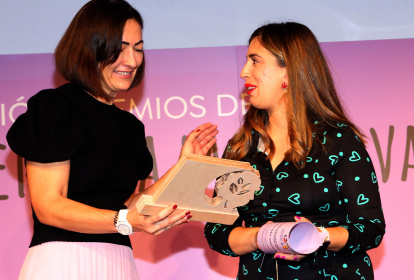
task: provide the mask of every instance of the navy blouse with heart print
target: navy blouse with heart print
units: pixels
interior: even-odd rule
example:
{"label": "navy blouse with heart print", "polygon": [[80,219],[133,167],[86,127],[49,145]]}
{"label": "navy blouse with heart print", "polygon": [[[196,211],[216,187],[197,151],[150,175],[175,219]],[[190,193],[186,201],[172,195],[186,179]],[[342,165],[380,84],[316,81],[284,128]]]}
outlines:
{"label": "navy blouse with heart print", "polygon": [[[259,227],[269,221],[278,222],[293,222],[295,216],[304,216],[317,226],[328,227],[344,227],[349,231],[349,237],[347,243],[339,252],[333,252],[322,248],[298,262],[277,259],[277,263],[279,279],[367,279],[374,279],[371,260],[365,251],[379,246],[385,232],[385,223],[381,204],[377,179],[371,160],[362,142],[351,129],[343,125],[332,127],[323,132],[320,139],[322,144],[312,150],[303,169],[299,170],[291,162],[283,161],[273,170],[264,153],[260,151],[248,154],[243,160],[248,162],[261,173],[261,189],[255,192],[255,198],[246,205],[238,208],[240,218],[231,226],[207,223],[205,229],[205,235],[211,248],[225,255],[236,256],[229,246],[228,237],[233,228],[244,225],[246,227]],[[273,255],[266,255],[258,250],[240,257],[238,279],[276,279],[276,265]],[[322,149],[322,145],[328,149]]]}

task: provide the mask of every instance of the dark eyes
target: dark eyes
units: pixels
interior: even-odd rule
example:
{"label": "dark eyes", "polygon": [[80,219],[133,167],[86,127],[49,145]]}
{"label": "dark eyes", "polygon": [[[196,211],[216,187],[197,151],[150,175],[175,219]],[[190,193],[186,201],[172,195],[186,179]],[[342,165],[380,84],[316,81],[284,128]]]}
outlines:
{"label": "dark eyes", "polygon": [[229,188],[232,193],[238,192],[237,191],[237,185],[233,183],[232,183]]}
{"label": "dark eyes", "polygon": [[[230,189],[231,193],[234,193],[238,191],[238,188],[236,184],[234,183],[232,183],[229,188],[229,191]],[[237,181],[237,183],[240,184],[238,185],[243,184],[243,178],[240,177]]]}

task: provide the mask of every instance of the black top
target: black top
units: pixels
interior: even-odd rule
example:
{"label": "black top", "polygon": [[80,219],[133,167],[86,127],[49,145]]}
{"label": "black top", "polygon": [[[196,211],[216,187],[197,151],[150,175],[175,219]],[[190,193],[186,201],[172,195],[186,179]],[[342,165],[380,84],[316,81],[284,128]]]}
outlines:
{"label": "black top", "polygon": [[[11,149],[17,154],[30,161],[46,163],[70,160],[70,173],[67,197],[72,200],[101,209],[117,210],[127,208],[123,204],[134,191],[139,180],[147,177],[152,169],[152,157],[146,145],[144,125],[133,115],[118,108],[114,105],[110,105],[100,102],[80,88],[72,84],[66,84],[58,88],[44,90],[29,99],[27,112],[18,117],[7,134],[7,140]],[[110,234],[86,234],[69,231],[41,224],[33,211],[34,225],[34,233],[30,247],[49,241],[94,242],[103,242],[131,246],[129,238],[118,233]]]}
{"label": "black top", "polygon": [[[373,279],[372,264],[366,251],[379,245],[385,232],[385,224],[380,199],[376,175],[370,158],[364,146],[352,130],[343,126],[342,127],[325,129],[321,136],[322,145],[313,149],[303,169],[299,170],[290,162],[282,161],[273,172],[270,162],[262,151],[250,152],[243,160],[248,162],[260,172],[261,180],[261,189],[255,193],[254,199],[245,206],[237,208],[241,216],[232,226],[208,223],[205,228],[205,235],[212,249],[226,255],[236,256],[231,250],[228,243],[228,236],[234,227],[241,226],[244,220],[246,227],[260,227],[268,221],[281,222],[293,222],[295,216],[304,216],[317,226],[330,227],[346,227],[349,232],[349,238],[345,246],[339,252],[325,251],[324,248],[300,261],[277,260],[279,278],[284,280],[293,279],[307,280],[324,279]],[[253,279],[257,280],[276,279],[276,265],[272,255],[267,255],[258,250],[251,253],[240,256],[238,279]],[[322,151],[323,146],[327,148],[327,152]]]}

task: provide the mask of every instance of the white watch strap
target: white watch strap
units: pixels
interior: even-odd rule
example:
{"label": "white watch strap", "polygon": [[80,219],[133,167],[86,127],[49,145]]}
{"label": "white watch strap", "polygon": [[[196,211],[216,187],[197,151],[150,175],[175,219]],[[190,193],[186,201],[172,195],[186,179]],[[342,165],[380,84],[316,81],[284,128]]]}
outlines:
{"label": "white watch strap", "polygon": [[123,209],[119,211],[118,218],[118,222],[120,221],[124,221],[123,222],[125,221],[128,222],[126,218],[127,214],[130,210],[126,209]]}
{"label": "white watch strap", "polygon": [[126,217],[129,211],[132,211],[127,209],[123,209],[119,211],[118,217],[116,225],[118,232],[124,235],[129,235],[133,233],[133,229],[131,225],[129,223]]}

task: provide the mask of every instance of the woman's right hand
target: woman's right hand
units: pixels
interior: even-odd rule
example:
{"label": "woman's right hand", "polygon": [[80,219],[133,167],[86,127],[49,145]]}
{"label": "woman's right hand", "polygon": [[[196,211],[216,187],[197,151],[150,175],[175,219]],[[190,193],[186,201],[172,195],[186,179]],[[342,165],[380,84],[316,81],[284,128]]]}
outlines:
{"label": "woman's right hand", "polygon": [[150,215],[142,215],[138,214],[137,210],[135,209],[127,213],[127,219],[132,226],[135,233],[136,231],[147,233],[151,235],[158,235],[176,226],[187,222],[192,216],[190,211],[185,212],[181,212],[177,214],[174,213],[178,205],[172,205],[162,210],[156,214]]}
{"label": "woman's right hand", "polygon": [[185,142],[182,147],[180,154],[180,158],[183,156],[190,154],[206,155],[210,148],[217,142],[215,137],[218,133],[217,126],[210,123],[206,123],[199,126],[188,134],[187,138]]}

